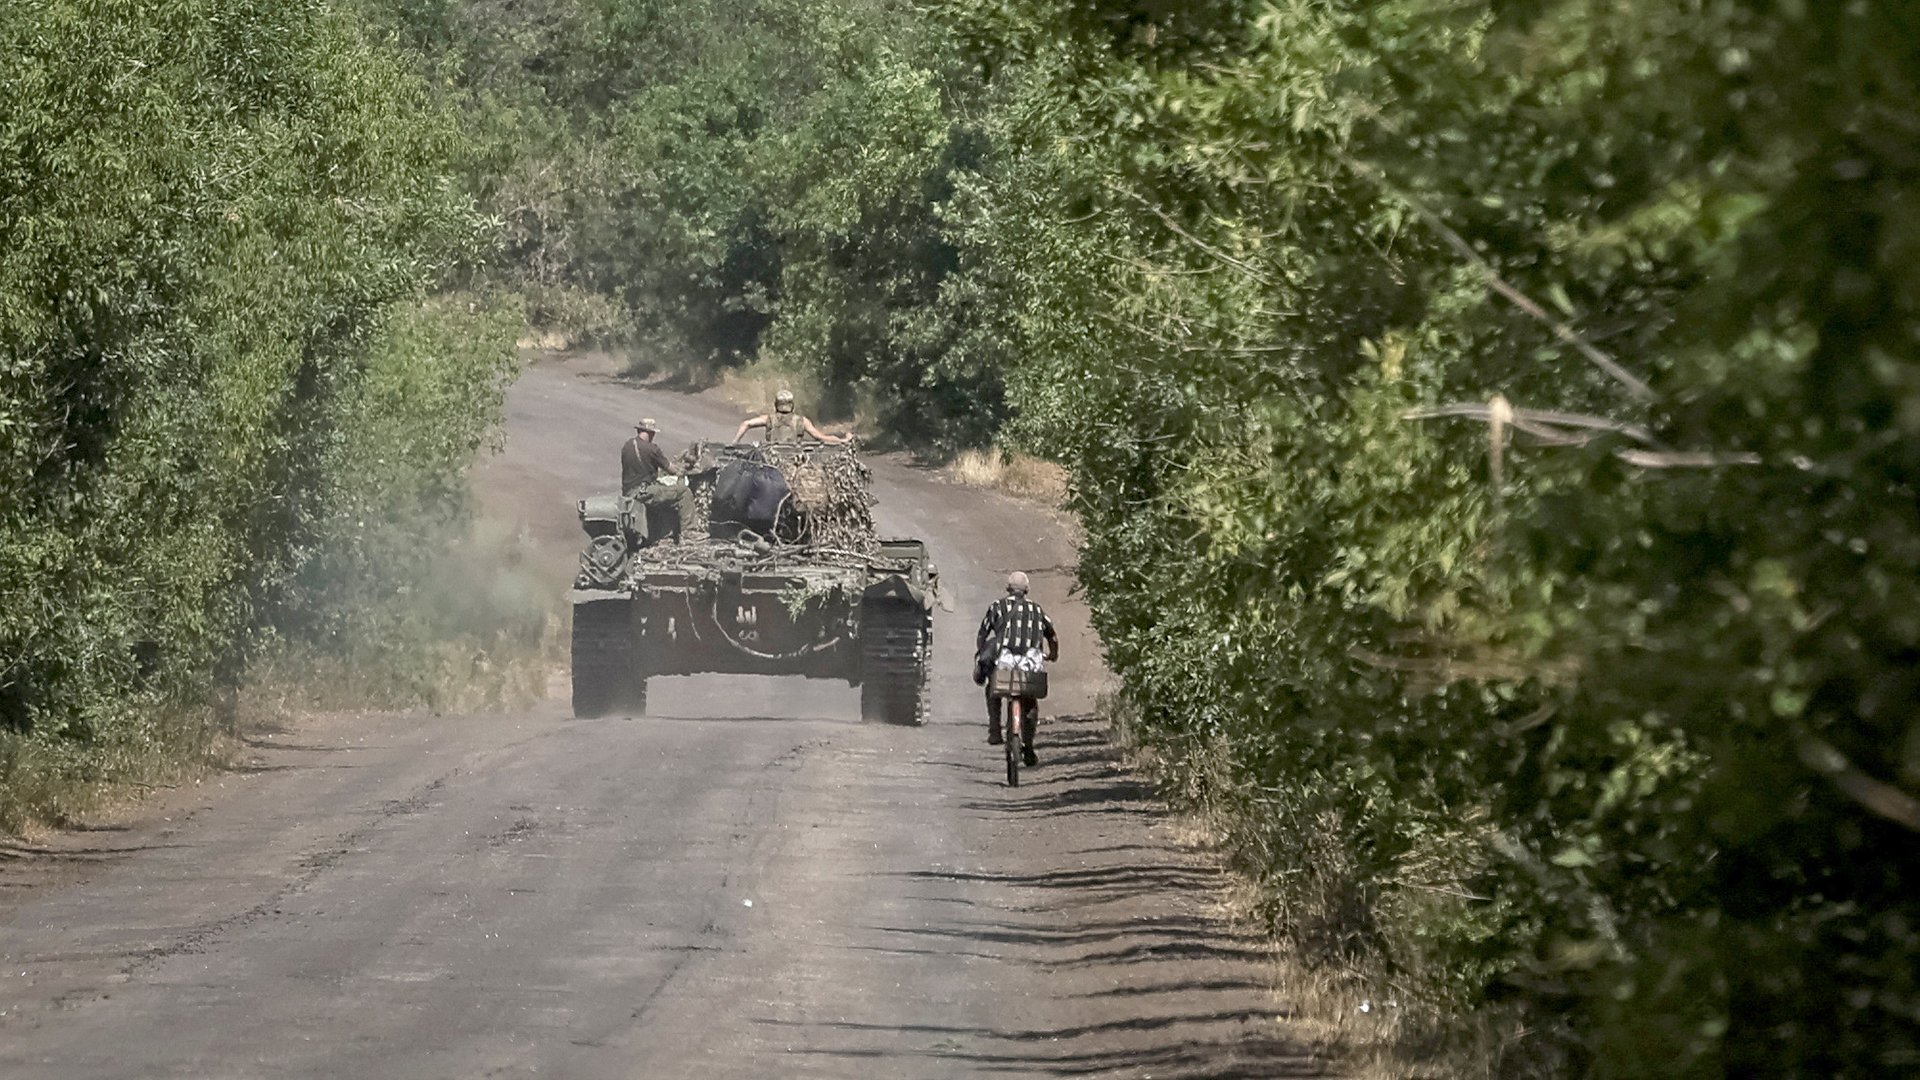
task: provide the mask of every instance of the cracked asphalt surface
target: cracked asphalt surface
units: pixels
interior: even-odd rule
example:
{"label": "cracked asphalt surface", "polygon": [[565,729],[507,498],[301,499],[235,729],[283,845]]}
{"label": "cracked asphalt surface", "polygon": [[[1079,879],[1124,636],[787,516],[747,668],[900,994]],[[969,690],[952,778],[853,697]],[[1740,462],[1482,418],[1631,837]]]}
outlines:
{"label": "cracked asphalt surface", "polygon": [[[874,463],[882,531],[928,538],[956,611],[937,615],[933,717],[922,729],[860,724],[856,691],[825,682],[709,676],[655,680],[648,717],[571,720],[561,690],[528,711],[497,715],[358,714],[315,717],[253,741],[251,763],[199,785],[157,795],[123,821],[0,846],[0,1078],[98,1078],[1131,1077],[1189,1080],[1320,1075],[1325,1066],[1292,1031],[1260,944],[1220,916],[1220,871],[1186,843],[1148,790],[1120,764],[1089,708],[1102,676],[1083,607],[1068,594],[1073,551],[1060,522],[1030,505],[955,485],[896,459]],[[488,513],[525,525],[561,591],[578,544],[572,499],[617,482],[617,448],[638,415],[659,417],[666,446],[730,434],[740,412],[710,397],[634,388],[575,358],[533,365],[510,394],[505,452],[475,470]],[[1031,570],[1066,646],[1041,733],[1042,765],[1006,789],[968,670],[974,622],[1012,568]]]}

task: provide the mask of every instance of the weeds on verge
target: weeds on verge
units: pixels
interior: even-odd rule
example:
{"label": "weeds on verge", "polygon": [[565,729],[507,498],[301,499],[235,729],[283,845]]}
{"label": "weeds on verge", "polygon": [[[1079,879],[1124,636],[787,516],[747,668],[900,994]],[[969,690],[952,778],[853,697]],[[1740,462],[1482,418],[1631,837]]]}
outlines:
{"label": "weeds on verge", "polygon": [[[1519,1015],[1493,1007],[1469,1013],[1424,993],[1423,986],[1438,983],[1419,972],[1394,972],[1365,939],[1372,935],[1417,934],[1422,911],[1363,888],[1339,822],[1324,819],[1277,821],[1260,800],[1234,797],[1226,749],[1200,738],[1186,746],[1142,724],[1125,694],[1107,694],[1096,703],[1129,761],[1142,770],[1183,817],[1194,844],[1224,853],[1233,883],[1223,905],[1232,919],[1259,927],[1273,942],[1273,983],[1290,1008],[1295,1032],[1334,1055],[1354,1080],[1508,1080],[1555,1075],[1552,1063],[1524,1061],[1516,1048],[1528,1033]],[[1259,837],[1280,828],[1290,832],[1289,850],[1310,852],[1301,865],[1277,866]],[[1289,879],[1284,894],[1277,885],[1280,875]],[[1429,858],[1445,861],[1449,853],[1435,852]]]}
{"label": "weeds on verge", "polygon": [[560,597],[541,568],[532,542],[525,534],[499,522],[481,520],[427,566],[423,575],[390,600],[356,613],[322,641],[269,642],[251,668],[243,700],[255,710],[285,713],[307,710],[426,707],[437,712],[502,710],[525,706],[543,696],[548,673],[564,656]]}
{"label": "weeds on verge", "polygon": [[714,385],[720,396],[743,409],[756,413],[771,410],[776,392],[782,389],[791,390],[796,396],[800,412],[819,421],[823,402],[821,386],[816,379],[804,373],[793,371],[777,361],[762,358],[744,367],[725,369],[719,372]]}
{"label": "weeds on verge", "polygon": [[195,709],[149,701],[128,706],[139,713],[139,723],[115,726],[111,741],[88,743],[10,731],[0,732],[0,834],[21,835],[37,824],[71,824],[148,790],[183,783],[227,761],[232,712],[223,704]]}
{"label": "weeds on verge", "polygon": [[343,623],[356,629],[323,641],[266,640],[238,685],[203,701],[130,700],[123,704],[125,715],[95,726],[104,735],[85,741],[45,733],[0,731],[0,833],[19,835],[36,825],[73,825],[151,789],[183,784],[232,763],[239,734],[301,713],[330,710],[427,708],[437,712],[481,712],[519,708],[544,697],[549,674],[564,655],[563,627],[558,597],[535,569],[526,537],[483,521],[456,543],[422,580],[380,607],[349,614]]}

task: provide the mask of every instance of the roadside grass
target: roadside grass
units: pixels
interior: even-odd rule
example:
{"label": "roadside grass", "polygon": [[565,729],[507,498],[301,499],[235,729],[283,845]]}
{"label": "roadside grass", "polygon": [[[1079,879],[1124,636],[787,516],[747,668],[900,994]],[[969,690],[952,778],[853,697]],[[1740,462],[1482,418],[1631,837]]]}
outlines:
{"label": "roadside grass", "polygon": [[800,412],[824,424],[826,416],[830,415],[820,382],[808,373],[796,371],[776,359],[762,358],[742,367],[724,369],[717,373],[714,385],[719,395],[743,409],[743,416],[771,411],[776,393],[783,388],[795,393]]}
{"label": "roadside grass", "polygon": [[113,727],[111,741],[87,743],[59,736],[45,737],[34,733],[0,732],[0,834],[21,836],[41,827],[66,825],[81,822],[138,798],[146,792],[191,781],[230,761],[233,725],[231,701],[191,708],[160,702],[131,703],[139,722]]}
{"label": "roadside grass", "polygon": [[797,369],[776,358],[764,357],[744,366],[723,369],[713,375],[711,385],[719,396],[742,409],[742,418],[771,412],[776,393],[784,388],[794,393],[800,412],[828,432],[850,430],[859,436],[865,446],[883,448],[898,445],[897,434],[882,429],[877,397],[869,390],[862,388],[834,393],[813,373]]}
{"label": "roadside grass", "polygon": [[1068,476],[1064,467],[1037,457],[990,448],[983,450],[966,450],[956,456],[947,468],[948,477],[964,486],[991,489],[1057,507],[1063,504],[1068,494]]}
{"label": "roadside grass", "polygon": [[605,295],[571,286],[525,283],[513,291],[526,308],[527,324],[518,341],[519,348],[546,351],[557,351],[610,346],[630,338],[633,330],[631,318],[618,303]]}
{"label": "roadside grass", "polygon": [[722,378],[725,370],[711,361],[664,354],[650,348],[639,346],[615,353],[624,357],[623,375],[637,381],[656,382],[675,389],[697,392],[714,387]]}
{"label": "roadside grass", "polygon": [[343,625],[355,628],[323,641],[264,640],[236,686],[197,703],[153,699],[124,702],[125,715],[96,726],[105,736],[82,740],[57,733],[0,731],[0,834],[25,835],[40,827],[75,826],[133,802],[151,790],[180,785],[232,766],[248,732],[288,726],[304,714],[358,709],[481,712],[521,708],[545,697],[550,674],[564,659],[564,628],[559,596],[539,570],[529,539],[499,522],[476,522],[419,581],[383,605],[343,614]]}
{"label": "roadside grass", "polygon": [[654,381],[674,389],[692,392],[710,391],[741,410],[741,419],[772,411],[775,394],[783,388],[794,392],[800,412],[827,430],[852,430],[869,446],[897,445],[898,437],[880,424],[879,396],[867,387],[830,390],[819,377],[776,356],[763,356],[742,366],[726,366],[707,361],[668,358],[646,350],[637,350],[627,355],[626,374],[631,378]]}
{"label": "roadside grass", "polygon": [[558,614],[546,617],[536,641],[506,630],[488,635],[465,635],[449,640],[422,639],[394,647],[391,638],[334,652],[293,644],[259,661],[240,695],[242,715],[279,721],[305,713],[361,709],[402,710],[422,708],[435,714],[505,711],[530,705],[544,697],[550,674],[561,655],[562,626]]}
{"label": "roadside grass", "polygon": [[349,615],[339,630],[318,641],[269,642],[251,668],[243,697],[253,710],[286,714],[313,710],[425,708],[437,712],[493,711],[523,707],[543,697],[549,672],[564,656],[562,601],[532,539],[517,526],[481,518],[428,565],[424,574],[386,602],[370,603]]}
{"label": "roadside grass", "polygon": [[[1357,925],[1371,925],[1384,935],[1417,933],[1417,916],[1357,890],[1340,823],[1326,820],[1279,820],[1264,801],[1236,791],[1226,748],[1197,735],[1180,747],[1138,722],[1134,708],[1123,693],[1102,695],[1095,708],[1108,719],[1126,759],[1146,775],[1176,811],[1189,843],[1225,854],[1232,884],[1221,903],[1230,919],[1258,928],[1271,942],[1274,986],[1290,1009],[1293,1031],[1337,1060],[1342,1073],[1357,1080],[1507,1080],[1555,1075],[1549,1065],[1518,1060],[1515,1050],[1529,1032],[1519,1015],[1493,1008],[1464,1013],[1447,1002],[1425,997],[1420,988],[1439,983],[1420,972],[1390,972],[1378,953],[1342,930]],[[1303,865],[1275,867],[1259,837],[1280,828],[1293,831],[1288,848],[1312,852]],[[1287,874],[1294,906],[1285,909],[1269,874]],[[1445,861],[1447,852],[1434,852],[1430,859]]]}

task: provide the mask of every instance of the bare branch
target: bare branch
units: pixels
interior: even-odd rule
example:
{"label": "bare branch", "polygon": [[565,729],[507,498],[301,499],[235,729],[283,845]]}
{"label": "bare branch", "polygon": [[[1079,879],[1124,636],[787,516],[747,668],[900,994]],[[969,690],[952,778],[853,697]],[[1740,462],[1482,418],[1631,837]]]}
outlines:
{"label": "bare branch", "polygon": [[1400,879],[1392,879],[1385,883],[1397,887],[1433,893],[1467,900],[1489,902],[1491,898],[1451,887],[1427,885]]}
{"label": "bare branch", "polygon": [[[1525,424],[1553,427],[1564,427],[1622,434],[1645,445],[1655,447],[1659,445],[1647,428],[1642,425],[1603,417],[1553,410],[1530,409],[1514,407],[1511,411],[1512,420],[1516,425]],[[1489,404],[1473,403],[1457,403],[1409,410],[1402,413],[1402,418],[1412,420],[1448,417],[1457,417],[1491,422],[1491,410]]]}
{"label": "bare branch", "polygon": [[1493,289],[1531,317],[1549,327],[1558,339],[1571,347],[1641,400],[1652,401],[1656,396],[1650,386],[1624,368],[1609,355],[1593,345],[1563,320],[1555,318],[1543,307],[1509,283],[1456,231],[1420,200],[1396,187],[1380,170],[1337,150],[1335,155],[1351,169],[1373,181],[1383,190],[1408,206],[1441,236],[1445,242],[1480,271]]}
{"label": "bare branch", "polygon": [[1565,666],[1541,661],[1530,665],[1496,658],[1468,659],[1448,656],[1432,657],[1389,656],[1358,646],[1348,648],[1349,657],[1370,667],[1404,674],[1431,678],[1438,686],[1457,681],[1520,681],[1535,677],[1548,677],[1563,674]]}
{"label": "bare branch", "polygon": [[1858,768],[1838,748],[1810,733],[1803,733],[1798,742],[1798,755],[1803,763],[1829,780],[1846,796],[1877,816],[1920,833],[1920,800],[1893,786],[1870,776]]}
{"label": "bare branch", "polygon": [[1572,433],[1541,425],[1515,419],[1512,423],[1514,429],[1525,433],[1537,442],[1548,446],[1561,447],[1574,447],[1585,446],[1598,436],[1592,433]]}
{"label": "bare branch", "polygon": [[1217,264],[1195,269],[1166,267],[1136,257],[1103,250],[1101,255],[1113,262],[1132,267],[1144,274],[1172,277],[1202,277],[1217,273],[1221,269]]}
{"label": "bare branch", "polygon": [[1651,449],[1622,449],[1614,451],[1616,456],[1629,464],[1648,469],[1703,468],[1763,464],[1760,455],[1748,452],[1677,451],[1662,448],[1643,426],[1594,416],[1553,411],[1509,408],[1509,415],[1502,417],[1492,405],[1459,403],[1441,406],[1406,410],[1401,414],[1403,419],[1415,420],[1448,417],[1459,417],[1489,423],[1494,431],[1507,424],[1554,446],[1584,446],[1593,438],[1555,430],[1560,427],[1596,432],[1614,432],[1634,439]]}
{"label": "bare branch", "polygon": [[1169,230],[1210,256],[1227,265],[1235,268],[1264,284],[1277,285],[1275,280],[1255,266],[1232,256],[1205,242],[1186,230],[1174,219],[1143,196],[1123,188],[1114,187],[1113,190],[1136,201],[1159,219]]}
{"label": "bare branch", "polygon": [[1748,452],[1720,452],[1650,451],[1624,449],[1616,452],[1620,459],[1636,466],[1653,469],[1682,468],[1714,468],[1728,466],[1758,465],[1764,463],[1760,455]]}
{"label": "bare branch", "polygon": [[1174,340],[1140,325],[1120,318],[1105,312],[1098,312],[1096,316],[1118,327],[1140,335],[1170,350],[1182,353],[1205,353],[1239,355],[1249,355],[1291,351],[1292,345],[1214,345],[1186,343]]}
{"label": "bare branch", "polygon": [[1497,393],[1488,402],[1489,434],[1489,472],[1492,495],[1496,516],[1501,512],[1504,502],[1504,458],[1507,439],[1505,430],[1515,419],[1515,411],[1505,396]]}

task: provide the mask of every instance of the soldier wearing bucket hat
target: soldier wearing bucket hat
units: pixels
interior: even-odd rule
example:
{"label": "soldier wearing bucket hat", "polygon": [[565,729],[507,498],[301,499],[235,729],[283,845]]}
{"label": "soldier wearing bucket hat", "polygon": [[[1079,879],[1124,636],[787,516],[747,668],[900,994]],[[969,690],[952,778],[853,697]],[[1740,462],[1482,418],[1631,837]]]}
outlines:
{"label": "soldier wearing bucket hat", "polygon": [[682,513],[689,490],[664,452],[656,444],[659,427],[655,419],[649,417],[636,420],[634,436],[621,448],[622,491],[631,528],[642,547],[654,538],[650,521],[652,509],[671,511],[670,521],[661,531],[677,541],[680,535]]}

